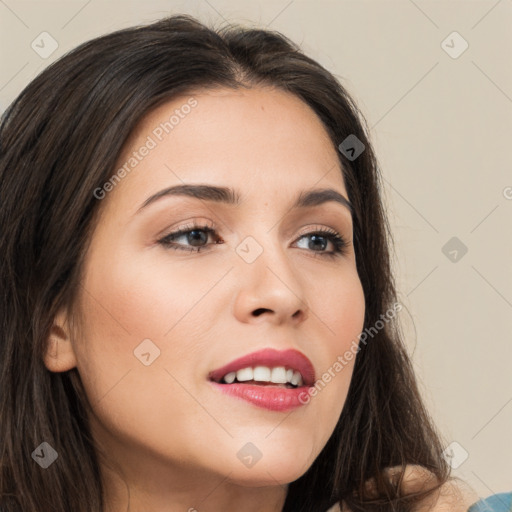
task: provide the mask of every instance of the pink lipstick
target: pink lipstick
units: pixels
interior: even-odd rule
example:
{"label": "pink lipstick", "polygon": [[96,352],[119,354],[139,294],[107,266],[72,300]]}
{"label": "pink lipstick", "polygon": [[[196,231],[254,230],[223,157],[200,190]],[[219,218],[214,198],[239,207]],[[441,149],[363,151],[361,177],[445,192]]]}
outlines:
{"label": "pink lipstick", "polygon": [[294,349],[280,351],[273,349],[264,349],[239,358],[211,372],[208,377],[214,387],[222,392],[266,409],[276,411],[287,411],[308,404],[308,389],[315,381],[315,373],[312,363],[305,355]]}

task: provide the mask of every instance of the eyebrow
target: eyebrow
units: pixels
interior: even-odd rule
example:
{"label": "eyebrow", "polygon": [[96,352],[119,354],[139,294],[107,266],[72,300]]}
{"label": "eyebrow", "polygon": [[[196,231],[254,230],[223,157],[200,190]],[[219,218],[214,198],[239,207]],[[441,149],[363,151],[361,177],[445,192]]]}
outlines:
{"label": "eyebrow", "polygon": [[[162,190],[149,197],[136,212],[137,214],[153,203],[164,197],[175,196],[183,196],[224,204],[236,206],[241,203],[241,197],[239,192],[229,187],[216,186],[203,184],[183,184],[170,187]],[[327,202],[336,202],[347,208],[352,215],[353,207],[349,200],[336,190],[329,188],[324,188],[320,189],[302,190],[291,208],[296,209],[319,206]]]}

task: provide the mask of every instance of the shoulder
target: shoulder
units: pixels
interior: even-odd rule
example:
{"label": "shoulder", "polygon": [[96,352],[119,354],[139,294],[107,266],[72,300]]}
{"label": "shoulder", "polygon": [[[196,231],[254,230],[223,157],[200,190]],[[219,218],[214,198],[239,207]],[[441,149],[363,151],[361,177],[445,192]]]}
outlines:
{"label": "shoulder", "polygon": [[[478,500],[478,496],[474,489],[465,482],[458,478],[452,477],[418,505],[414,512],[467,512],[469,507]],[[438,483],[437,479],[434,474],[424,467],[417,465],[407,465],[405,471],[401,487],[405,494],[409,494],[434,488]],[[389,473],[392,478],[393,472],[394,468],[390,468]]]}
{"label": "shoulder", "polygon": [[[431,494],[415,507],[415,512],[468,512],[468,508],[479,499],[477,493],[465,482],[457,478],[450,478],[447,482]],[[438,483],[437,479],[433,473],[423,466],[409,464],[405,468],[404,475],[400,487],[403,494],[411,494],[429,490],[434,488]],[[402,468],[398,466],[386,468],[385,472],[391,481],[397,481]],[[351,512],[347,507],[340,508],[339,505],[335,505],[325,512]],[[366,483],[370,490],[374,488],[375,482],[371,479]],[[497,509],[496,512],[512,512],[507,509]],[[469,512],[479,512],[486,509],[476,509]]]}

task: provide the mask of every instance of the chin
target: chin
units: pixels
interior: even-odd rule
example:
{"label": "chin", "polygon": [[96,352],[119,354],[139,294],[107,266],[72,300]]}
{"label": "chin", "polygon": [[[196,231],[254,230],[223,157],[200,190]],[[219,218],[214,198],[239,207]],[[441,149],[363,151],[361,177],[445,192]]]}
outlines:
{"label": "chin", "polygon": [[281,485],[284,486],[300,478],[309,468],[311,464],[309,462],[299,467],[297,461],[292,458],[288,461],[276,461],[275,464],[271,462],[264,466],[261,461],[251,468],[238,468],[229,477],[232,482],[243,487],[261,487]]}
{"label": "chin", "polygon": [[305,443],[292,438],[287,442],[278,436],[273,440],[271,435],[266,439],[247,441],[242,443],[236,442],[233,451],[236,457],[227,461],[227,467],[223,465],[222,474],[231,473],[230,479],[240,485],[247,487],[275,486],[276,484],[285,485],[298,479],[306,472],[313,463],[318,454],[310,442]]}

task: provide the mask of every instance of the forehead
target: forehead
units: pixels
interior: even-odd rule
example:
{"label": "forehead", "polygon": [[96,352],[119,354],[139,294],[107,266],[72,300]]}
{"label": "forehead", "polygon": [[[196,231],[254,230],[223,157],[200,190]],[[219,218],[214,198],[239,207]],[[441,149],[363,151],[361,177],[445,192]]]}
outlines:
{"label": "forehead", "polygon": [[165,186],[187,183],[207,183],[227,185],[242,191],[244,197],[260,190],[269,201],[282,198],[288,189],[296,190],[315,187],[334,187],[346,195],[338,154],[322,122],[310,107],[293,94],[273,88],[254,88],[250,89],[221,89],[200,91],[178,97],[161,105],[145,116],[133,132],[117,161],[116,170],[123,167],[129,171],[110,195],[118,195],[121,189],[134,198],[148,195]]}

